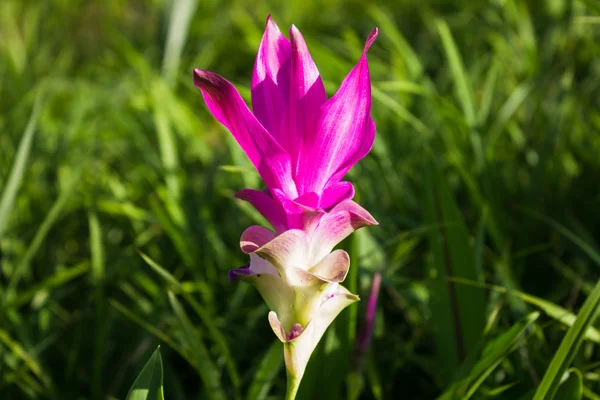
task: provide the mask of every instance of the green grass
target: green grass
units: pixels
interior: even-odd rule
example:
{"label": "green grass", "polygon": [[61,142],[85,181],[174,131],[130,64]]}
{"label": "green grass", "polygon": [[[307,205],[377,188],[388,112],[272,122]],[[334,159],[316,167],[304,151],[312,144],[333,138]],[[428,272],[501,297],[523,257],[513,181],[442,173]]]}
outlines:
{"label": "green grass", "polygon": [[347,283],[366,299],[374,272],[384,274],[374,334],[368,355],[357,354],[354,341],[363,324],[366,300],[348,309],[332,325],[311,359],[298,398],[361,399],[428,399],[462,397],[473,399],[577,398],[599,398],[600,354],[597,314],[600,272],[600,40],[599,7],[593,0],[507,1],[379,1],[375,5],[355,0],[268,2],[196,0],[149,1],[4,0],[0,2],[0,394],[3,399],[125,399],[134,381],[143,397],[147,387],[161,387],[155,371],[162,371],[165,399],[277,399],[285,393],[285,370],[266,317],[268,310],[252,286],[227,281],[227,270],[248,262],[237,244],[244,228],[264,221],[250,208],[232,197],[239,188],[260,188],[259,177],[229,134],[211,117],[191,79],[193,67],[215,71],[234,82],[248,101],[252,65],[269,12],[284,31],[293,23],[302,30],[330,96],[359,57],[367,34],[377,25],[381,33],[369,53],[377,136],[373,151],[349,173],[359,201],[380,223],[343,242],[353,259]]}

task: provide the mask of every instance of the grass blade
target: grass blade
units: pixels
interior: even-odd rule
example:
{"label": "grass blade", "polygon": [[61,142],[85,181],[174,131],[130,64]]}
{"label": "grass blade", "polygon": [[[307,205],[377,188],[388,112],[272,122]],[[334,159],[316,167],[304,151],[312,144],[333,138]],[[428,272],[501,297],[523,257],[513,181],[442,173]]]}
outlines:
{"label": "grass blade", "polygon": [[583,380],[582,375],[580,371],[576,369],[572,369],[567,372],[568,376],[560,385],[556,394],[555,398],[562,400],[581,400],[583,393]]}
{"label": "grass blade", "polygon": [[125,400],[164,400],[163,385],[163,368],[161,355],[159,346],[153,353],[148,361],[134,382]]}
{"label": "grass blade", "polygon": [[468,79],[468,75],[464,67],[463,62],[455,42],[448,26],[444,20],[438,19],[436,25],[441,38],[443,46],[455,84],[455,89],[461,105],[465,118],[469,127],[473,127],[476,122],[476,116],[474,104],[474,95]]}
{"label": "grass blade", "polygon": [[102,391],[102,377],[104,354],[104,342],[106,331],[106,306],[104,292],[105,266],[104,263],[104,249],[102,239],[102,229],[96,211],[88,211],[88,217],[90,241],[91,261],[92,268],[91,269],[92,280],[95,286],[96,322],[94,352],[94,362],[92,382],[92,393],[100,399]]}
{"label": "grass blade", "polygon": [[78,173],[72,180],[68,188],[61,193],[46,216],[23,257],[15,269],[10,279],[7,292],[7,298],[10,299],[13,295],[19,281],[25,273],[32,260],[42,245],[44,240],[52,227],[59,217],[64,207],[67,203],[78,182],[80,176]]}
{"label": "grass blade", "polygon": [[173,4],[170,17],[169,26],[162,66],[162,75],[169,85],[173,86],[176,80],[179,69],[181,54],[188,30],[190,21],[194,15],[197,6],[198,0],[175,0]]}
{"label": "grass blade", "polygon": [[518,346],[525,331],[536,321],[539,316],[538,311],[530,314],[514,325],[507,331],[487,343],[478,360],[468,373],[466,377],[453,384],[438,400],[447,400],[460,398],[465,400],[471,397],[485,380],[510,352],[512,352]]}
{"label": "grass blade", "polygon": [[14,202],[26,170],[39,115],[43,104],[42,95],[38,95],[28,122],[20,142],[18,149],[10,174],[4,187],[0,201],[0,240],[1,240],[7,225],[9,216],[11,215]]}
{"label": "grass blade", "polygon": [[592,325],[600,308],[600,282],[599,280],[594,289],[585,302],[579,313],[575,322],[567,332],[552,360],[534,396],[533,400],[542,400],[554,398],[556,391],[565,372],[573,360],[584,338],[587,328]]}
{"label": "grass blade", "polygon": [[23,360],[28,369],[37,377],[41,377],[42,373],[41,368],[39,364],[20,344],[10,337],[10,335],[4,330],[0,329],[0,343],[3,343],[7,348],[11,350],[14,355]]}
{"label": "grass blade", "polygon": [[[563,307],[544,299],[516,290],[510,290],[504,287],[479,283],[458,278],[452,278],[451,281],[458,283],[487,289],[502,293],[508,293],[524,302],[539,308],[541,310],[548,316],[568,327],[571,327],[575,323],[577,316]],[[600,344],[600,332],[592,326],[589,326],[586,331],[585,338],[593,342]]]}

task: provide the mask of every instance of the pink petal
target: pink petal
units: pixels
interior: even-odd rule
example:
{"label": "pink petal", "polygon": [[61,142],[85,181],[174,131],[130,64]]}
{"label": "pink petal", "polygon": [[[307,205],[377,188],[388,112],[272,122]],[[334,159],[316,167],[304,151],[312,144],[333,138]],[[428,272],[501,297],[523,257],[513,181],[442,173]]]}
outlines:
{"label": "pink petal", "polygon": [[292,229],[284,232],[256,250],[256,254],[266,259],[283,274],[286,268],[294,266],[299,268],[308,269],[308,263],[309,239],[304,231],[296,229]]}
{"label": "pink petal", "polygon": [[336,183],[329,179],[340,169],[345,172],[365,154],[365,149],[370,149],[373,140],[371,114],[371,89],[368,65],[366,53],[377,36],[377,28],[368,37],[363,54],[358,63],[344,80],[336,94],[324,104],[320,111],[320,117],[315,127],[305,139],[302,149],[302,155],[294,177],[299,193],[314,192],[320,193],[327,184]]}
{"label": "pink petal", "polygon": [[345,278],[348,272],[350,265],[350,257],[346,251],[338,249],[332,252],[324,258],[316,265],[310,269],[310,272],[322,280],[329,282],[342,282]]}
{"label": "pink petal", "polygon": [[347,158],[346,160],[331,177],[326,185],[327,186],[339,182],[356,163],[370,152],[375,138],[376,128],[375,124],[372,118],[370,118],[365,128],[363,145],[354,153]]}
{"label": "pink petal", "polygon": [[254,252],[275,238],[276,235],[270,230],[264,227],[260,226],[251,226],[243,232],[240,241],[240,246],[243,251],[248,254]]}
{"label": "pink petal", "polygon": [[319,201],[319,207],[323,209],[327,210],[335,206],[344,201],[349,200],[353,198],[355,193],[353,185],[349,182],[337,182],[325,188],[321,197]]}
{"label": "pink petal", "polygon": [[273,227],[276,232],[284,232],[287,228],[287,221],[286,216],[279,202],[267,193],[251,189],[244,189],[236,193],[235,197],[239,199],[247,201],[254,206],[258,212],[266,218],[267,220]]}
{"label": "pink petal", "polygon": [[251,90],[253,111],[257,118],[268,131],[281,143],[281,136],[280,131],[289,99],[290,77],[291,44],[282,34],[269,14],[267,21],[265,31],[259,47],[253,73]]}
{"label": "pink petal", "polygon": [[317,224],[324,213],[324,211],[301,203],[298,201],[302,201],[308,204],[318,204],[319,198],[315,193],[309,193],[302,196],[295,200],[291,200],[280,191],[278,190],[273,190],[273,194],[280,203],[283,210],[286,216],[287,224],[287,229],[299,229],[303,230],[308,234],[312,233]]}
{"label": "pink petal", "polygon": [[355,230],[360,228],[360,227],[372,225],[378,225],[378,222],[373,218],[369,212],[357,203],[353,201],[349,200],[350,201],[345,201],[332,208],[329,214],[332,214],[342,212],[348,212],[357,215],[362,222],[357,222],[357,225],[355,226]]}
{"label": "pink petal", "polygon": [[310,193],[305,193],[293,200],[296,204],[299,204],[305,207],[312,208],[318,208],[319,206],[320,198],[318,194],[314,192],[308,192]]}
{"label": "pink petal", "polygon": [[338,205],[322,217],[317,227],[311,237],[311,252],[310,259],[313,264],[321,260],[339,243],[354,231],[364,226],[376,225],[377,221],[364,209],[352,200],[348,200]]}
{"label": "pink petal", "polygon": [[201,90],[205,101],[209,109],[215,118],[228,128],[256,168],[269,188],[279,188],[285,193],[294,198],[297,194],[294,181],[292,181],[290,156],[265,129],[250,111],[233,85],[222,77],[212,72],[195,69],[194,74],[195,85]]}
{"label": "pink petal", "polygon": [[291,42],[291,74],[288,106],[281,130],[282,135],[280,142],[292,157],[293,165],[297,165],[302,144],[305,138],[314,127],[321,107],[326,101],[326,93],[318,70],[311,56],[301,32],[293,24],[289,31]]}

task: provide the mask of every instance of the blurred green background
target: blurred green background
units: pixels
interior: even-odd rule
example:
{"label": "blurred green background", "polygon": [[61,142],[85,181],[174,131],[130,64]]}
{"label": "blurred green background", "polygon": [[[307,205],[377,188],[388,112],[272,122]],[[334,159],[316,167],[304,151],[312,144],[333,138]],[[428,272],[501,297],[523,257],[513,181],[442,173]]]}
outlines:
{"label": "blurred green background", "polygon": [[[597,1],[439,0],[326,1],[160,0],[137,1],[1,0],[0,5],[0,399],[122,399],[154,349],[161,344],[166,399],[281,399],[286,388],[281,349],[267,322],[267,308],[251,285],[227,282],[227,270],[248,262],[238,247],[240,233],[250,224],[265,223],[250,207],[232,198],[239,188],[261,188],[257,174],[228,132],[212,118],[192,80],[192,68],[211,69],[235,83],[247,101],[252,67],[267,15],[271,13],[283,32],[293,23],[303,32],[330,96],[360,56],[366,36],[377,25],[380,35],[369,54],[377,135],[373,151],[349,173],[359,201],[381,224],[358,232],[342,244],[352,255],[352,272],[345,284],[364,299],[338,317],[313,356],[299,398],[368,399],[500,398],[531,399],[576,314],[600,277],[600,8]],[[600,400],[600,332],[590,327],[579,349],[572,347],[574,393]],[[362,328],[372,277],[378,271],[383,275],[374,334],[368,354],[357,353],[354,342]]]}

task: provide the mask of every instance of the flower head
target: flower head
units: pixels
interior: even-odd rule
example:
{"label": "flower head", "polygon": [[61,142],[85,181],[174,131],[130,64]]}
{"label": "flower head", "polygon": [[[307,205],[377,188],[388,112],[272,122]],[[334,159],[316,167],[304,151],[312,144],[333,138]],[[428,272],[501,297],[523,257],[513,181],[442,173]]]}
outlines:
{"label": "flower head", "polygon": [[341,180],[351,167],[370,151],[375,137],[375,125],[371,116],[371,95],[370,78],[366,54],[378,33],[376,28],[368,37],[361,58],[344,80],[335,95],[328,99],[319,73],[300,31],[292,25],[287,40],[269,15],[254,67],[251,90],[253,113],[247,106],[233,85],[218,74],[198,69],[194,70],[195,85],[201,90],[207,106],[215,118],[228,128],[258,171],[267,187],[265,192],[247,189],[239,193],[237,197],[250,202],[265,216],[278,232],[294,228],[303,228],[307,220],[354,196],[352,183]]}

